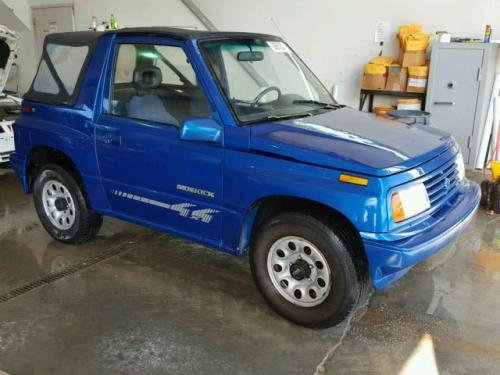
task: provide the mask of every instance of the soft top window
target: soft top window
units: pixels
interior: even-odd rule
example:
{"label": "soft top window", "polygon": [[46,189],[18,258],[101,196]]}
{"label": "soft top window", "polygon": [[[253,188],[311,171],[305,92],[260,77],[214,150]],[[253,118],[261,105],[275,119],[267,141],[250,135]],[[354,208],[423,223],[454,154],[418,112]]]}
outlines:
{"label": "soft top window", "polygon": [[48,103],[68,105],[73,105],[76,101],[79,94],[79,89],[89,62],[90,56],[95,46],[95,40],[90,40],[86,42],[82,40],[75,41],[69,40],[57,40],[57,34],[51,34],[55,36],[55,40],[51,40],[52,36],[48,36],[45,42],[41,60],[37,72],[30,90],[25,94],[24,99]]}

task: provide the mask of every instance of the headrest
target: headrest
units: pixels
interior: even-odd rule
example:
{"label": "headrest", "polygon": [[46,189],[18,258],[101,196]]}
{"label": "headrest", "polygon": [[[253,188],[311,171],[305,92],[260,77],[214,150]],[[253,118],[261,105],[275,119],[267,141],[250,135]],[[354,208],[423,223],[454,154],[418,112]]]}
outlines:
{"label": "headrest", "polygon": [[134,71],[134,82],[142,89],[150,89],[158,87],[162,81],[162,75],[161,70],[157,67],[147,67],[145,68],[136,68]]}

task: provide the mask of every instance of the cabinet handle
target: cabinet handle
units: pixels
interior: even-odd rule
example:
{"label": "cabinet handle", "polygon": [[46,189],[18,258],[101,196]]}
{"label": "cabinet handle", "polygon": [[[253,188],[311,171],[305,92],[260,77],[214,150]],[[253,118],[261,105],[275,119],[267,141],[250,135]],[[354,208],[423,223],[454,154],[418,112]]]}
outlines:
{"label": "cabinet handle", "polygon": [[437,105],[453,105],[456,103],[452,101],[435,101],[434,104]]}

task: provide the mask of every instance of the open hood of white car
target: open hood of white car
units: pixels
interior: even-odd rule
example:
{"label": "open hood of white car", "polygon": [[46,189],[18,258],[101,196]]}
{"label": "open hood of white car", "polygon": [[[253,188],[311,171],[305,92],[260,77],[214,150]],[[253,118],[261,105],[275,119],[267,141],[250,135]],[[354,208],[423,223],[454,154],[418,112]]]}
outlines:
{"label": "open hood of white car", "polygon": [[19,38],[17,34],[6,27],[0,24],[0,94],[2,93],[9,76],[10,70],[12,66],[13,61],[15,57],[17,46]]}

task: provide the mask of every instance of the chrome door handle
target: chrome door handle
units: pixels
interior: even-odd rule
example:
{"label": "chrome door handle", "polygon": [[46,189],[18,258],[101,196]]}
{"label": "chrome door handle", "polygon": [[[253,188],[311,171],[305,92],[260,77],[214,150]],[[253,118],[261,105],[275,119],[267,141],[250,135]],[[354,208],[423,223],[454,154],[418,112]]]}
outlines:
{"label": "chrome door handle", "polygon": [[437,105],[453,105],[456,103],[452,101],[435,101],[434,104]]}

